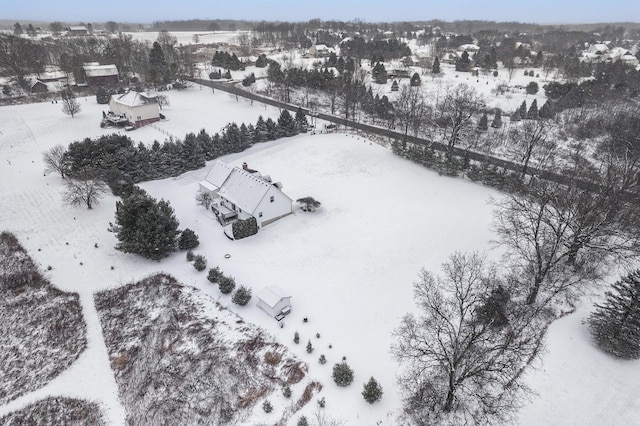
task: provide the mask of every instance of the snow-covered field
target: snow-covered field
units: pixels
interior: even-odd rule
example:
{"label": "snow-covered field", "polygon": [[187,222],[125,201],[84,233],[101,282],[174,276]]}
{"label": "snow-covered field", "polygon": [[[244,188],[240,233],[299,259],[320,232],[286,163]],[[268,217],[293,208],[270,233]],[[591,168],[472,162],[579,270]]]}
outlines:
{"label": "snow-covered field", "polygon": [[[208,31],[171,31],[170,34],[176,38],[178,43],[183,45],[192,44],[228,43],[233,42],[233,40],[244,33],[243,31],[218,31],[214,32]],[[143,32],[126,32],[123,34],[131,35],[134,40],[144,41],[148,41],[152,43],[157,40],[159,32],[155,31],[145,31]],[[193,37],[197,35],[197,39]]]}
{"label": "snow-covered field", "polygon": [[[106,229],[114,217],[116,197],[108,196],[93,211],[64,205],[61,198],[62,183],[58,175],[43,175],[42,151],[52,146],[107,133],[97,125],[105,108],[89,98],[80,100],[83,110],[75,119],[61,114],[59,105],[47,103],[0,108],[0,225],[15,234],[37,263],[52,266],[51,282],[63,290],[79,292],[88,332],[88,347],[70,368],[41,389],[0,407],[0,416],[51,394],[100,401],[111,424],[124,424],[124,416],[93,301],[93,293],[139,279],[162,270],[210,295],[250,322],[261,325],[310,365],[309,376],[323,382],[328,414],[351,425],[396,424],[393,416],[401,406],[395,379],[397,367],[390,354],[391,332],[405,312],[414,309],[411,284],[422,267],[435,271],[453,251],[491,250],[491,210],[486,200],[499,193],[464,180],[444,177],[393,155],[389,149],[353,135],[302,135],[256,146],[222,159],[236,166],[244,162],[283,183],[285,192],[294,199],[310,195],[324,203],[316,213],[297,212],[264,228],[256,237],[230,242],[210,213],[193,201],[200,180],[208,173],[206,168],[169,179],[141,184],[153,197],[169,199],[183,228],[190,227],[200,236],[201,245],[194,251],[207,257],[210,268],[219,265],[223,272],[257,291],[272,283],[291,293],[293,310],[282,328],[253,304],[238,308],[206,280],[206,272],[196,272],[179,252],[159,263],[114,251],[115,237]],[[519,414],[520,425],[554,424],[559,425],[637,424],[640,383],[639,361],[617,361],[594,349],[582,320],[588,315],[589,303],[573,314],[554,323],[549,330],[547,350],[527,379],[538,394]],[[135,140],[147,143],[167,137],[158,128],[181,139],[187,131],[217,131],[228,122],[255,122],[259,114],[276,118],[279,111],[195,87],[182,92],[167,92],[172,104],[164,112],[169,120],[127,134]],[[331,366],[345,356],[356,374],[353,385],[339,389],[331,380]],[[361,397],[362,384],[374,375],[385,391],[382,401],[370,407]],[[317,407],[313,400],[303,411],[310,419]],[[308,339],[316,349],[310,356],[304,349]],[[293,344],[294,331],[300,332],[300,345]],[[316,361],[321,353],[328,358],[323,366]],[[489,251],[490,258],[499,259],[499,252]]]}

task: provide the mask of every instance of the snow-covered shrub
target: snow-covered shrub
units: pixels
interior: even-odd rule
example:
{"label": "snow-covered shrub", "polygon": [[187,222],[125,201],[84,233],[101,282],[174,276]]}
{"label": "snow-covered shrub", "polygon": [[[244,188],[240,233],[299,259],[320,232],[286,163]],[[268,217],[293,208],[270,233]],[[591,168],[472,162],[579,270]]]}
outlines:
{"label": "snow-covered shrub", "polygon": [[257,234],[258,230],[257,221],[255,217],[251,217],[243,220],[237,220],[232,224],[232,228],[233,236],[236,240],[248,237]]}
{"label": "snow-covered shrub", "polygon": [[364,386],[362,393],[363,397],[368,403],[372,404],[380,400],[382,396],[383,392],[382,388],[378,382],[377,382],[372,376]]}
{"label": "snow-covered shrub", "polygon": [[227,276],[222,275],[219,279],[218,285],[219,287],[220,292],[224,294],[229,294],[235,289],[236,285],[235,281],[233,277]]}
{"label": "snow-covered shrub", "polygon": [[289,384],[287,383],[285,383],[282,390],[284,398],[289,398],[292,396],[292,392]]}
{"label": "snow-covered shrub", "polygon": [[273,407],[269,400],[265,400],[262,406],[265,413],[269,413],[273,411]]}
{"label": "snow-covered shrub", "polygon": [[232,299],[233,303],[238,305],[243,306],[248,304],[252,297],[252,290],[249,288],[242,285],[234,292]]}
{"label": "snow-covered shrub", "polygon": [[194,260],[195,256],[195,255],[192,250],[188,250],[190,251],[187,251],[186,256],[187,261],[191,262],[192,261]]}
{"label": "snow-covered shrub", "polygon": [[297,426],[309,426],[309,424],[307,419],[304,415],[300,417],[297,423]]}
{"label": "snow-covered shrub", "polygon": [[206,258],[202,255],[196,255],[194,259],[194,263],[193,264],[194,268],[198,271],[203,271],[205,268],[206,270],[207,262]]}
{"label": "snow-covered shrub", "polygon": [[313,351],[313,347],[311,341],[309,340],[306,346],[306,349],[307,353],[312,353]]}
{"label": "snow-covered shrub", "polygon": [[296,330],[294,334],[294,340],[293,338],[294,343],[298,344],[300,340],[299,334]]}
{"label": "snow-covered shrub", "polygon": [[218,266],[214,267],[216,268],[210,268],[207,277],[208,280],[213,283],[217,283],[223,276],[222,272]]}
{"label": "snow-covered shrub", "polygon": [[197,235],[193,230],[187,228],[182,231],[178,241],[178,248],[181,250],[190,250],[196,248],[199,244],[199,239]]}
{"label": "snow-covered shrub", "polygon": [[354,372],[344,360],[343,362],[335,364],[333,368],[333,372],[332,376],[334,381],[337,385],[342,387],[350,385],[352,383],[354,376]]}
{"label": "snow-covered shrub", "polygon": [[323,354],[321,354],[319,358],[319,363],[322,365],[326,364],[327,361],[325,355]]}

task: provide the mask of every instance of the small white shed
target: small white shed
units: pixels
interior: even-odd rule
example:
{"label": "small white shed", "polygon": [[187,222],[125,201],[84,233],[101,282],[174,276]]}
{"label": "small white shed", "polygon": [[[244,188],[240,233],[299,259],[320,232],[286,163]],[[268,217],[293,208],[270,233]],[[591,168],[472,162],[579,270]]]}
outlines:
{"label": "small white shed", "polygon": [[258,299],[257,306],[264,310],[265,312],[279,321],[291,312],[291,296],[287,296],[285,292],[277,286],[274,285],[265,287],[258,295]]}

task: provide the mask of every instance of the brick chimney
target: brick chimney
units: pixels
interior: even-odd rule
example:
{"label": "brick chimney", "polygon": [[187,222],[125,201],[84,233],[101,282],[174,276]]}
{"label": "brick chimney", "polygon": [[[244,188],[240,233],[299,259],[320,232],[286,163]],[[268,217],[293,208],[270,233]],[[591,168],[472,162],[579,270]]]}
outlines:
{"label": "brick chimney", "polygon": [[243,170],[248,171],[248,166],[246,162],[243,162],[242,166]]}

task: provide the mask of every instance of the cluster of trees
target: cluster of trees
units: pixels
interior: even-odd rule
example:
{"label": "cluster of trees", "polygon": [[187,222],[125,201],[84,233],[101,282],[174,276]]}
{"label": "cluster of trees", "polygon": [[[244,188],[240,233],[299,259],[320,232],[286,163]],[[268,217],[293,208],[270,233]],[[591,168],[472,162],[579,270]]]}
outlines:
{"label": "cluster of trees", "polygon": [[300,109],[294,117],[284,109],[276,123],[270,118],[264,120],[261,115],[255,125],[230,123],[221,134],[217,133],[212,136],[202,129],[198,134],[188,133],[183,140],[167,140],[162,144],[157,141],[150,147],[140,143],[136,146],[129,137],[117,134],[108,135],[95,139],[88,138],[71,143],[67,149],[59,147],[49,151],[45,155],[50,161],[52,170],[64,176],[78,177],[88,175],[105,180],[116,194],[130,192],[132,183],[178,175],[186,171],[204,167],[206,161],[234,152],[241,152],[253,144],[283,137],[292,136],[307,129],[306,117]]}
{"label": "cluster of trees", "polygon": [[381,58],[385,61],[411,55],[411,50],[407,44],[395,38],[384,40],[366,40],[362,37],[356,36],[342,42],[340,46],[342,55],[359,59],[372,58],[372,57]]}
{"label": "cluster of trees", "polygon": [[245,64],[239,60],[235,53],[230,54],[230,53],[222,51],[215,51],[215,52],[211,61],[211,65],[227,69],[236,71],[245,69]]}

